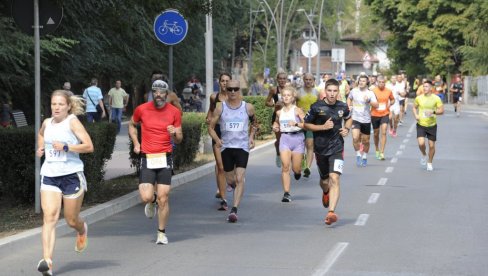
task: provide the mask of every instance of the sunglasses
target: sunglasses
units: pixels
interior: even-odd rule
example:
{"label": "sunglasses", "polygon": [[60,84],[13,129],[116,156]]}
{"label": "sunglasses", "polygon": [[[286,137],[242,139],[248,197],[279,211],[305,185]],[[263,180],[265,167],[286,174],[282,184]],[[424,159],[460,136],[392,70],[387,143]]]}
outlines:
{"label": "sunglasses", "polygon": [[240,90],[240,88],[236,87],[227,87],[227,91],[230,92],[236,92]]}

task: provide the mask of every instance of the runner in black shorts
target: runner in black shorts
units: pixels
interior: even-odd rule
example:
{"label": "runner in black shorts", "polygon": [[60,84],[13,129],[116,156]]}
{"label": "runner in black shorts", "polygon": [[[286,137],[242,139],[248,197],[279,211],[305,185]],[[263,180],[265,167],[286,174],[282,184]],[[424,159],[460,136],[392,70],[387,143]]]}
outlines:
{"label": "runner in black shorts", "polygon": [[[314,151],[316,156],[317,164],[320,176],[320,186],[322,189],[322,203],[325,208],[329,208],[328,212],[325,218],[325,223],[329,225],[337,221],[337,216],[335,212],[339,197],[340,191],[340,175],[342,174],[343,166],[344,137],[348,135],[352,122],[350,111],[346,103],[337,100],[339,89],[339,82],[334,79],[329,79],[325,85],[325,98],[314,103],[310,108],[304,119],[306,130],[313,131],[314,137]],[[342,125],[344,120],[344,127]]]}
{"label": "runner in black shorts", "polygon": [[[222,161],[221,152],[219,148],[217,148],[214,140],[212,140],[212,147],[215,160],[216,164],[215,166],[215,170],[217,189],[215,196],[218,199],[220,199],[220,206],[218,210],[224,211],[228,209],[227,202],[222,198],[225,198],[226,187],[225,174]],[[227,93],[226,88],[228,83],[231,79],[231,74],[223,72],[219,77],[219,92],[210,96],[210,103],[209,108],[206,119],[206,122],[208,125],[218,104],[226,100],[227,98]],[[220,139],[221,136],[220,124],[216,124],[215,129],[214,129]]]}

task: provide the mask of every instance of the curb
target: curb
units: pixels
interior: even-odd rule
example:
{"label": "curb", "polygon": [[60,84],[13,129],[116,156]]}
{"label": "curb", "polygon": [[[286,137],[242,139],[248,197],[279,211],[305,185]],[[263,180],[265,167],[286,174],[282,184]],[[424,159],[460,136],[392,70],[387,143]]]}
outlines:
{"label": "curb", "polygon": [[[138,190],[88,209],[81,212],[80,215],[89,224],[91,224],[118,213],[135,206],[141,203]],[[40,235],[42,231],[42,226],[33,229],[27,230],[17,234],[0,239],[0,249],[5,253],[13,251],[17,248],[21,248],[25,246],[29,246],[32,242],[29,238]],[[200,178],[214,172],[213,168],[216,162],[214,161],[191,170],[177,175],[172,178],[172,189]],[[68,226],[64,219],[60,219],[56,227],[56,235],[59,236],[67,234],[75,231],[70,227]],[[265,150],[270,146],[274,144],[274,140],[263,144],[250,151],[253,153],[258,154]]]}

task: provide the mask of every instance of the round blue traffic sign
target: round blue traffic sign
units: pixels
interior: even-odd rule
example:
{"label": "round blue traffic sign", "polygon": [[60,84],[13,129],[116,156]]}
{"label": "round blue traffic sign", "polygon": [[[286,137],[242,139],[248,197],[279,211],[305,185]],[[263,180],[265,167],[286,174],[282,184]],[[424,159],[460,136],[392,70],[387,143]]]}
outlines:
{"label": "round blue traffic sign", "polygon": [[158,40],[167,45],[174,45],[179,43],[186,37],[188,30],[188,23],[182,15],[176,10],[172,9],[168,9],[163,12],[155,18],[153,30]]}

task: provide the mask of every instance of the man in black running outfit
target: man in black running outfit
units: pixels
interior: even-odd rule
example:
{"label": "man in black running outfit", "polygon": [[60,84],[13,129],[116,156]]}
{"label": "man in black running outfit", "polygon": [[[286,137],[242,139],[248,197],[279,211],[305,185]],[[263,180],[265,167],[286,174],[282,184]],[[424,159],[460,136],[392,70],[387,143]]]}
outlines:
{"label": "man in black running outfit", "polygon": [[340,176],[343,170],[343,165],[344,137],[348,135],[352,124],[352,118],[347,104],[337,100],[340,85],[338,81],[334,79],[329,79],[325,85],[325,98],[314,103],[304,118],[305,125],[305,129],[313,131],[314,141],[314,151],[316,155],[316,161],[320,176],[320,186],[322,189],[322,201],[324,208],[330,208],[325,218],[325,222],[328,226],[337,221],[337,216],[335,210],[339,197],[340,191]]}

